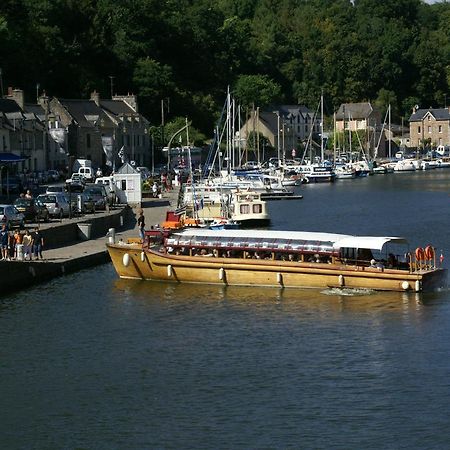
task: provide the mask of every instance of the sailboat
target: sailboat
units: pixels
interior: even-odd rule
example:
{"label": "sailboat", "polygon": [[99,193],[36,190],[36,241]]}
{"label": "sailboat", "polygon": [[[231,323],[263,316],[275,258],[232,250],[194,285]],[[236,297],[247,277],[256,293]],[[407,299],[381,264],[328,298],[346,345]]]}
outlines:
{"label": "sailboat", "polygon": [[304,156],[303,154],[302,163],[305,159],[306,151],[310,149],[310,155],[309,164],[300,164],[298,170],[303,176],[304,183],[334,182],[336,175],[331,163],[325,161],[324,152],[324,136],[323,125],[324,121],[323,108],[323,93],[320,100],[320,109],[321,113],[320,130],[321,139],[320,144],[320,158],[317,162],[313,163],[312,148],[313,143],[312,136],[313,128],[312,126],[305,149]]}

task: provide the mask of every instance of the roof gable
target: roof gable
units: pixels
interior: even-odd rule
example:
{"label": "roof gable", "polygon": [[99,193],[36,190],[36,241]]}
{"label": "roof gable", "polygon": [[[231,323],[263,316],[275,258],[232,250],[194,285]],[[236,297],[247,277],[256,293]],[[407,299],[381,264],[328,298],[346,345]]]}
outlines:
{"label": "roof gable", "polygon": [[374,110],[372,106],[369,102],[362,102],[360,103],[347,103],[341,104],[336,114],[336,120],[340,120],[349,119],[351,120],[366,119],[372,114]]}

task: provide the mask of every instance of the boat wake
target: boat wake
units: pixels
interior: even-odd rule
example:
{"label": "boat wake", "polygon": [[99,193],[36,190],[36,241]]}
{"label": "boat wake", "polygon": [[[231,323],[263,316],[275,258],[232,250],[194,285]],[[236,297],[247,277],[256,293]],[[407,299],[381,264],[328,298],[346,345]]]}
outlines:
{"label": "boat wake", "polygon": [[362,296],[371,295],[375,293],[375,290],[367,289],[362,289],[354,288],[356,289],[346,288],[329,288],[320,292],[323,293],[321,294],[332,296]]}

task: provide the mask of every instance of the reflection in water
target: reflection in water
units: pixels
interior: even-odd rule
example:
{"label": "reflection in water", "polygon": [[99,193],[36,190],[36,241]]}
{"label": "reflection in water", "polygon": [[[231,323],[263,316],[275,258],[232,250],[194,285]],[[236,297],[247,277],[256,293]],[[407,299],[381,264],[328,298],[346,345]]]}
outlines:
{"label": "reflection in water", "polygon": [[[114,283],[114,290],[126,293],[126,299],[130,298],[137,302],[152,303],[164,302],[193,304],[219,304],[226,302],[250,309],[264,305],[269,306],[274,304],[281,303],[284,309],[297,312],[319,310],[337,313],[345,311],[365,312],[385,310],[390,311],[421,310],[423,293],[389,292],[382,292],[364,289],[328,289],[324,290],[314,289],[286,289],[267,287],[230,286],[202,284],[185,284],[117,279]],[[120,297],[120,302],[124,299]]]}

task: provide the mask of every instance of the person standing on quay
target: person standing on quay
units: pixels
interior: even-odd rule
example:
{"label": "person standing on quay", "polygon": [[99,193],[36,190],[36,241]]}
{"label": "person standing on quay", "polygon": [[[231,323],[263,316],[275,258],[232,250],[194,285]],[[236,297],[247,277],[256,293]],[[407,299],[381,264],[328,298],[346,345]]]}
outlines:
{"label": "person standing on quay", "polygon": [[7,224],[3,224],[3,225],[0,232],[0,236],[1,254],[2,257],[1,260],[6,260],[8,256],[9,235],[6,225]]}
{"label": "person standing on quay", "polygon": [[144,242],[145,228],[145,219],[142,208],[139,213],[139,216],[137,222],[139,230],[139,235],[142,242]]}
{"label": "person standing on quay", "polygon": [[31,249],[32,241],[32,237],[30,234],[28,229],[27,229],[24,236],[23,237],[22,244],[23,242],[24,260],[26,260],[28,256],[29,261],[30,260],[32,259],[32,253]]}
{"label": "person standing on quay", "polygon": [[43,237],[40,232],[39,228],[36,228],[35,231],[33,238],[33,244],[34,256],[36,260],[40,258],[41,259],[43,259],[42,250],[44,245],[44,241]]}

